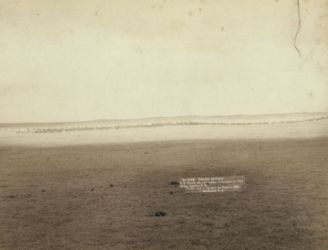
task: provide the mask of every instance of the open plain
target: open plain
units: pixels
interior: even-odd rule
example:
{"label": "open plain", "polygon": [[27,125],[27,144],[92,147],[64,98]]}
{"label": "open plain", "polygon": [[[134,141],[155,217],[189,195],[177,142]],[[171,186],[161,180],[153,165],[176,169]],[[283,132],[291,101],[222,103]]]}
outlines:
{"label": "open plain", "polygon": [[[2,145],[0,151],[0,249],[328,249],[328,138],[285,139],[201,140],[131,143],[53,146],[49,147]],[[174,183],[182,177],[232,176],[245,176],[246,188],[241,192],[217,193],[186,193]]]}

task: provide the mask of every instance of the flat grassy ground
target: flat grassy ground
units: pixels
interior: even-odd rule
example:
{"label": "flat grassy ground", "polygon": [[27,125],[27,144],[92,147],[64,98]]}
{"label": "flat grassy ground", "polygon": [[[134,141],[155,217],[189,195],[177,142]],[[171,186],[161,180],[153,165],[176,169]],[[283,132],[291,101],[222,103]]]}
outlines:
{"label": "flat grassy ground", "polygon": [[[75,146],[46,148],[9,146],[0,148],[0,249],[328,249],[328,139],[280,140],[266,140],[190,141],[88,146]],[[181,177],[230,176],[243,175],[246,179],[246,188],[243,192],[225,193],[186,193],[181,189],[169,183],[177,180]],[[156,211],[165,211],[167,216],[159,217],[153,216]]]}

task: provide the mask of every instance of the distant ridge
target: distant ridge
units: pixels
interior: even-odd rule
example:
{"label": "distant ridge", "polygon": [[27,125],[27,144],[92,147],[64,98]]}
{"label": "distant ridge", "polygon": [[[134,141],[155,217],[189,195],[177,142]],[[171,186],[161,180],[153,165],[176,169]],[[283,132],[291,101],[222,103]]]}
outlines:
{"label": "distant ridge", "polygon": [[150,118],[138,119],[131,119],[121,120],[117,119],[113,120],[98,120],[74,122],[39,123],[6,123],[0,124],[0,131],[19,133],[53,133],[78,131],[97,130],[136,128],[158,127],[167,126],[180,126],[203,125],[249,125],[272,124],[295,123],[315,121],[328,119],[328,113],[324,113],[304,113],[282,114],[252,115],[211,116],[191,116],[169,117]]}

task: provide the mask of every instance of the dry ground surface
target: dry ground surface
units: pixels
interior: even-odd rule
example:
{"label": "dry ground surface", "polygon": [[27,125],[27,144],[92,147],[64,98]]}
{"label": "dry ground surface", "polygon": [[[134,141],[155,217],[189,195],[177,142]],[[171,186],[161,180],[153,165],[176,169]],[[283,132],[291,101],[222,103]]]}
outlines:
{"label": "dry ground surface", "polygon": [[[103,145],[88,145],[60,147],[26,147],[0,146],[0,249],[328,249],[328,138],[319,139],[263,140],[206,140]],[[246,188],[243,192],[223,193],[186,193],[180,188],[170,184],[182,177],[229,176],[242,174],[246,179]],[[153,215],[158,211],[166,212],[166,216],[158,217]]]}

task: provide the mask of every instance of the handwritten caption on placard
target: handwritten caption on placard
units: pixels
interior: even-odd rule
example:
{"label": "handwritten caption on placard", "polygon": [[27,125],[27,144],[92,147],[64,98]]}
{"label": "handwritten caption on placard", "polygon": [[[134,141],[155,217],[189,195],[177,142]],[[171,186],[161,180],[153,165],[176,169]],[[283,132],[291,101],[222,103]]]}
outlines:
{"label": "handwritten caption on placard", "polygon": [[180,178],[179,183],[180,188],[184,188],[187,192],[198,193],[221,192],[227,192],[242,191],[245,187],[245,176],[229,176],[227,177],[200,177],[184,178]]}

